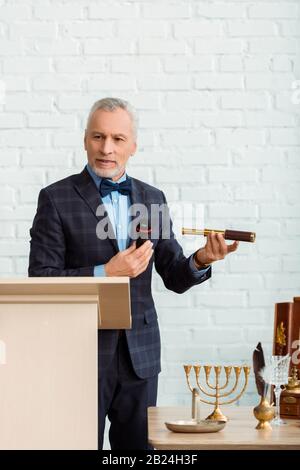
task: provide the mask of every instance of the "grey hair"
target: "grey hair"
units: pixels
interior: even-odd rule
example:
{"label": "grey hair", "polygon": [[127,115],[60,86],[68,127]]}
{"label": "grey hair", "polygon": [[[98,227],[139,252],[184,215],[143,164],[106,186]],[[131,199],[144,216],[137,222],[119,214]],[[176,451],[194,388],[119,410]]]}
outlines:
{"label": "grey hair", "polygon": [[87,128],[88,128],[91,118],[95,111],[102,109],[108,111],[113,111],[120,108],[126,111],[129,115],[132,121],[134,134],[136,138],[137,134],[138,124],[138,119],[136,111],[130,103],[124,100],[119,98],[108,97],[99,100],[94,103],[90,110],[87,121]]}

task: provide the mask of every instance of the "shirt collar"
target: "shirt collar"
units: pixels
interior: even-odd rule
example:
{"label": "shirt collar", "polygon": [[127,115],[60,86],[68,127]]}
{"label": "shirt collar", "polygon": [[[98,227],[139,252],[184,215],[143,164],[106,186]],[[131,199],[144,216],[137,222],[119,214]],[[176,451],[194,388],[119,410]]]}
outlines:
{"label": "shirt collar", "polygon": [[[92,169],[88,163],[86,166],[86,168],[93,180],[98,190],[99,190],[102,179],[102,178],[95,173]],[[112,181],[111,179],[108,179],[114,183],[120,183],[126,180],[127,175],[126,172],[116,181]]]}

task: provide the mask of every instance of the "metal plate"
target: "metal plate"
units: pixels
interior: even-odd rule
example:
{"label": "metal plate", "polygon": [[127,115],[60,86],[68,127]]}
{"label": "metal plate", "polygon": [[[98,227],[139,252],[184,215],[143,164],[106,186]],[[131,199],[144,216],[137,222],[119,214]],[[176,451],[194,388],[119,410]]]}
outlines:
{"label": "metal plate", "polygon": [[184,433],[206,433],[217,432],[224,428],[226,424],[226,421],[221,421],[205,420],[198,422],[191,420],[176,420],[178,421],[165,422],[166,427],[171,431],[175,432]]}

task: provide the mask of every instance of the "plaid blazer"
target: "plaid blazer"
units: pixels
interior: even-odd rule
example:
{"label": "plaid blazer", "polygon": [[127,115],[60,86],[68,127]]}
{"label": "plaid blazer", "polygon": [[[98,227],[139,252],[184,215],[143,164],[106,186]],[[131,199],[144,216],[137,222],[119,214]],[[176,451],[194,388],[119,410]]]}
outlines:
{"label": "plaid blazer", "polygon": [[[40,191],[37,210],[30,233],[31,234],[28,276],[93,276],[94,266],[107,263],[119,250],[116,239],[99,239],[96,234],[96,225],[108,214],[104,211],[102,216],[96,215],[97,208],[102,202],[100,195],[88,171],[84,169],[80,174],[72,175],[45,188]],[[153,262],[167,289],[182,294],[192,286],[203,282],[211,276],[211,269],[197,279],[189,267],[189,261],[183,254],[182,249],[174,237],[170,220],[170,239],[162,239],[162,219],[158,218],[159,236],[152,240],[154,253],[145,272],[130,280],[132,323],[132,330],[125,330],[130,354],[135,372],[141,378],[150,377],[160,372],[160,336],[157,315],[151,291],[151,283]],[[162,191],[132,177],[132,187],[131,202],[143,204],[150,209],[150,204],[166,204],[166,199]],[[99,330],[99,367],[100,371],[108,367],[115,351],[118,339],[118,330]]]}

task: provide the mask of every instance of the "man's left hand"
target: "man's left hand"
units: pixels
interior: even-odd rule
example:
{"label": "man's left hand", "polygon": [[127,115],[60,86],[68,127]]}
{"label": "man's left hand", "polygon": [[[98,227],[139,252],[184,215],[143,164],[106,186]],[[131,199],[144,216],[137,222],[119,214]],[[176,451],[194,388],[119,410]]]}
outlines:
{"label": "man's left hand", "polygon": [[234,243],[227,245],[223,236],[221,233],[211,232],[207,237],[207,242],[205,246],[197,251],[194,256],[194,260],[197,268],[205,267],[216,261],[224,259],[226,255],[237,250],[239,243],[238,241],[234,241]]}

